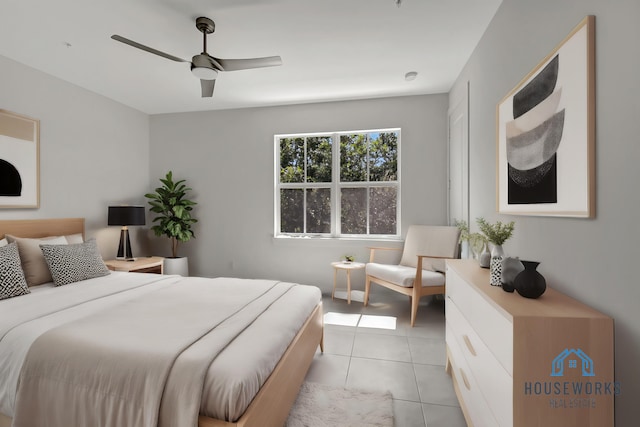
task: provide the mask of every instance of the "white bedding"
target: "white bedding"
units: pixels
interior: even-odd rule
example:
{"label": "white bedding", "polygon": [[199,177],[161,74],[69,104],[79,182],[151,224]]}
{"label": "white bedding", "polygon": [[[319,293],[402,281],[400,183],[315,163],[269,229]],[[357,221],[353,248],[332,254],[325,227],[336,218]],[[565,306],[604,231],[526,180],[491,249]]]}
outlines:
{"label": "white bedding", "polygon": [[[122,303],[142,298],[148,293],[177,286],[187,278],[134,273],[114,273],[107,276],[57,288],[47,285],[31,288],[32,293],[21,297],[0,301],[0,412],[10,417],[14,416],[17,383],[26,354],[35,340],[46,331],[113,308]],[[236,338],[229,343],[208,368],[202,394],[200,413],[214,418],[235,421],[243,413],[286,349],[290,342],[320,299],[320,291],[314,287],[287,284],[287,290]],[[210,279],[210,284],[221,290],[221,296],[229,294],[234,286],[239,288],[263,281],[221,279]],[[208,341],[203,338],[184,353],[195,352]],[[168,385],[180,382],[171,381],[171,375],[178,375],[174,372],[169,374]],[[172,407],[163,405],[162,410],[173,411]]]}

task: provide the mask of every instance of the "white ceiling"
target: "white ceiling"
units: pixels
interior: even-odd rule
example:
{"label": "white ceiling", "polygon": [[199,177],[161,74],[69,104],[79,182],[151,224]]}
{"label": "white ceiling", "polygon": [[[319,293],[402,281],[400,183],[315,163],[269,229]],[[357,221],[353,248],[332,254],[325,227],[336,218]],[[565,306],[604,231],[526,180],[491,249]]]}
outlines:
{"label": "white ceiling", "polygon": [[[0,54],[149,114],[206,110],[448,92],[495,13],[502,0],[402,0],[401,7],[396,7],[396,0],[0,0]],[[283,66],[221,73],[218,77],[213,98],[200,98],[200,82],[190,73],[189,64],[170,61],[112,40],[109,36],[116,34],[181,58],[189,59],[202,51],[202,34],[194,27],[197,16],[207,16],[216,22],[216,32],[208,36],[208,53],[219,58],[237,58],[281,55]],[[404,76],[407,71],[418,71],[415,81],[405,81]]]}

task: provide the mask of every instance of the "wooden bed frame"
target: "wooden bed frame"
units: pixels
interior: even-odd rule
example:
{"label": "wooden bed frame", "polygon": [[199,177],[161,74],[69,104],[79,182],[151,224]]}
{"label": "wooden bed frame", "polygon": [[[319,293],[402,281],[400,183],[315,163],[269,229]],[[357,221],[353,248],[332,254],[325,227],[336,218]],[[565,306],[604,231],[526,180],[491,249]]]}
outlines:
{"label": "wooden bed frame", "polygon": [[[234,423],[203,416],[199,416],[199,427],[281,427],[285,422],[313,359],[315,352],[318,347],[323,351],[323,328],[322,303],[321,301],[308,318],[289,346],[269,377],[240,419]],[[65,235],[80,233],[84,234],[84,218],[63,218],[59,219],[13,220],[0,220],[0,239],[6,234],[32,238]],[[0,427],[11,427],[11,419],[0,412]]]}

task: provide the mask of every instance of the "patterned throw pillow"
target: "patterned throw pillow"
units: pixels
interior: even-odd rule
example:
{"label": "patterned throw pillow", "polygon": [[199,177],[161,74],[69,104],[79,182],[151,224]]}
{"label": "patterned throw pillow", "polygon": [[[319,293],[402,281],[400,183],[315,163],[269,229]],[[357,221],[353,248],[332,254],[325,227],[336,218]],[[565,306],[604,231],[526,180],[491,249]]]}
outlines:
{"label": "patterned throw pillow", "polygon": [[30,293],[21,265],[18,248],[16,243],[13,243],[0,247],[0,300],[1,300]]}
{"label": "patterned throw pillow", "polygon": [[55,245],[41,244],[40,247],[48,265],[55,285],[60,286],[84,280],[108,275],[110,272],[104,263],[98,250],[95,239],[89,239],[85,243],[62,245]]}
{"label": "patterned throw pillow", "polygon": [[53,281],[52,277],[39,247],[40,243],[51,244],[67,244],[66,238],[62,236],[38,238],[23,238],[10,235],[5,235],[8,241],[17,243],[23,270],[28,286],[34,286]]}

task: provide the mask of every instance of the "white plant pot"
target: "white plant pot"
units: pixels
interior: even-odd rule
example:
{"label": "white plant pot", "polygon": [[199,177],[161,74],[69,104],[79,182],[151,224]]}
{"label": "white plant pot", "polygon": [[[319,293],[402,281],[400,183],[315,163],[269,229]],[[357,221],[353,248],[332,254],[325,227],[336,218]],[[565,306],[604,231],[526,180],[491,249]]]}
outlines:
{"label": "white plant pot", "polygon": [[165,258],[163,264],[163,274],[168,275],[178,275],[186,277],[189,275],[188,264],[188,257],[179,257],[177,258]]}

